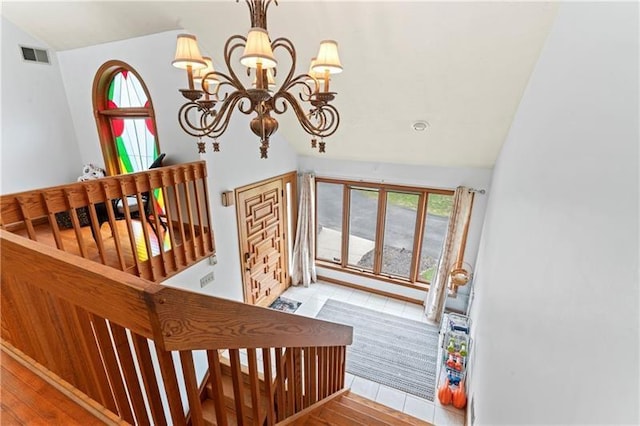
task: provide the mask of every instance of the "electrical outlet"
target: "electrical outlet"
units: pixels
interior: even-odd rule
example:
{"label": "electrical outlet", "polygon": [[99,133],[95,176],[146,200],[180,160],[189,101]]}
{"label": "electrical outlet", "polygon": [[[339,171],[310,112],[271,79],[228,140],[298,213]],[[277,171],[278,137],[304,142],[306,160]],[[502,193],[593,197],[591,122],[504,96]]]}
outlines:
{"label": "electrical outlet", "polygon": [[214,272],[212,271],[205,275],[200,279],[200,283],[201,287],[204,287],[210,283],[214,281]]}
{"label": "electrical outlet", "polygon": [[209,257],[209,265],[213,266],[217,264],[217,256],[215,255],[213,255]]}

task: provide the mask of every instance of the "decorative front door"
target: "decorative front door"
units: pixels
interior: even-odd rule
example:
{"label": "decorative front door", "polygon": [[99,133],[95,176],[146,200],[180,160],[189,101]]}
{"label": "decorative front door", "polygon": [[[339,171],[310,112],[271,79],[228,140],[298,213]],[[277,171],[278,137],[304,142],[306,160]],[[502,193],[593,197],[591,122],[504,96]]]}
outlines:
{"label": "decorative front door", "polygon": [[284,197],[283,184],[281,178],[260,185],[236,191],[239,234],[243,268],[244,294],[245,302],[256,305],[267,306],[281,294],[286,288],[287,279],[285,264],[286,252],[285,235],[286,225],[284,211]]}

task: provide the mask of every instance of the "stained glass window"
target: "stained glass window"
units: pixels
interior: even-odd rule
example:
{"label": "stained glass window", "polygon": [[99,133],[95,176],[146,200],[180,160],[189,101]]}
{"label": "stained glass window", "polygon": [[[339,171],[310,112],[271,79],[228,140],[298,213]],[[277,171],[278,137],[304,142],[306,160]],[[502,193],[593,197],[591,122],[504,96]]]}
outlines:
{"label": "stained glass window", "polygon": [[153,109],[147,89],[137,73],[127,64],[117,61],[113,61],[106,64],[99,70],[94,87],[94,105],[98,114],[100,136],[107,169],[110,175],[135,172],[147,170],[160,153],[157,140]]}

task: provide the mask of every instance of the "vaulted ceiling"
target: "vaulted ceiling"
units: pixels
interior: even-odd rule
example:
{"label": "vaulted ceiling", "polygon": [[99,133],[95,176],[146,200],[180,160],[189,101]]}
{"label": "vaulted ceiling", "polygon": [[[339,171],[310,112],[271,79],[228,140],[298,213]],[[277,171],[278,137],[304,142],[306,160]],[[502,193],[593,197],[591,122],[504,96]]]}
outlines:
{"label": "vaulted ceiling", "polygon": [[[336,134],[327,140],[327,158],[335,158],[446,166],[492,167],[506,136],[526,85],[554,19],[558,5],[544,2],[308,1],[281,0],[269,9],[268,26],[271,37],[286,37],[293,41],[298,53],[297,72],[306,72],[310,58],[315,55],[320,39],[338,39],[344,72],[332,78],[332,89],[338,92],[335,104],[341,112],[341,124]],[[174,29],[182,28],[197,35],[202,50],[212,56],[217,68],[223,68],[222,50],[227,37],[233,34],[245,34],[249,27],[248,9],[243,2],[222,1],[66,2],[2,2],[2,15],[56,50],[65,50]],[[281,134],[301,153],[308,153],[309,136],[298,127],[293,112],[279,118]],[[412,129],[412,122],[426,120],[430,127],[420,133]],[[285,58],[279,59],[282,64],[290,64]]]}

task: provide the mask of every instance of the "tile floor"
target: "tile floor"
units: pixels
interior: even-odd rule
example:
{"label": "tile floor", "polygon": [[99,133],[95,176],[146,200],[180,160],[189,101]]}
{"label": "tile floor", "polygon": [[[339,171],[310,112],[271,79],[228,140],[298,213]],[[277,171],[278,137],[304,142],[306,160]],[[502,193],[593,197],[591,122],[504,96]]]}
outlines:
{"label": "tile floor", "polygon": [[[314,318],[326,300],[330,298],[375,310],[419,321],[425,321],[422,308],[417,305],[342,286],[319,282],[307,288],[301,287],[290,287],[282,296],[302,302],[301,306],[297,309],[296,314]],[[450,406],[442,406],[437,399],[433,402],[406,393],[347,373],[346,378],[346,385],[353,392],[382,404],[436,425],[453,425],[460,426],[464,424],[464,412]]]}

